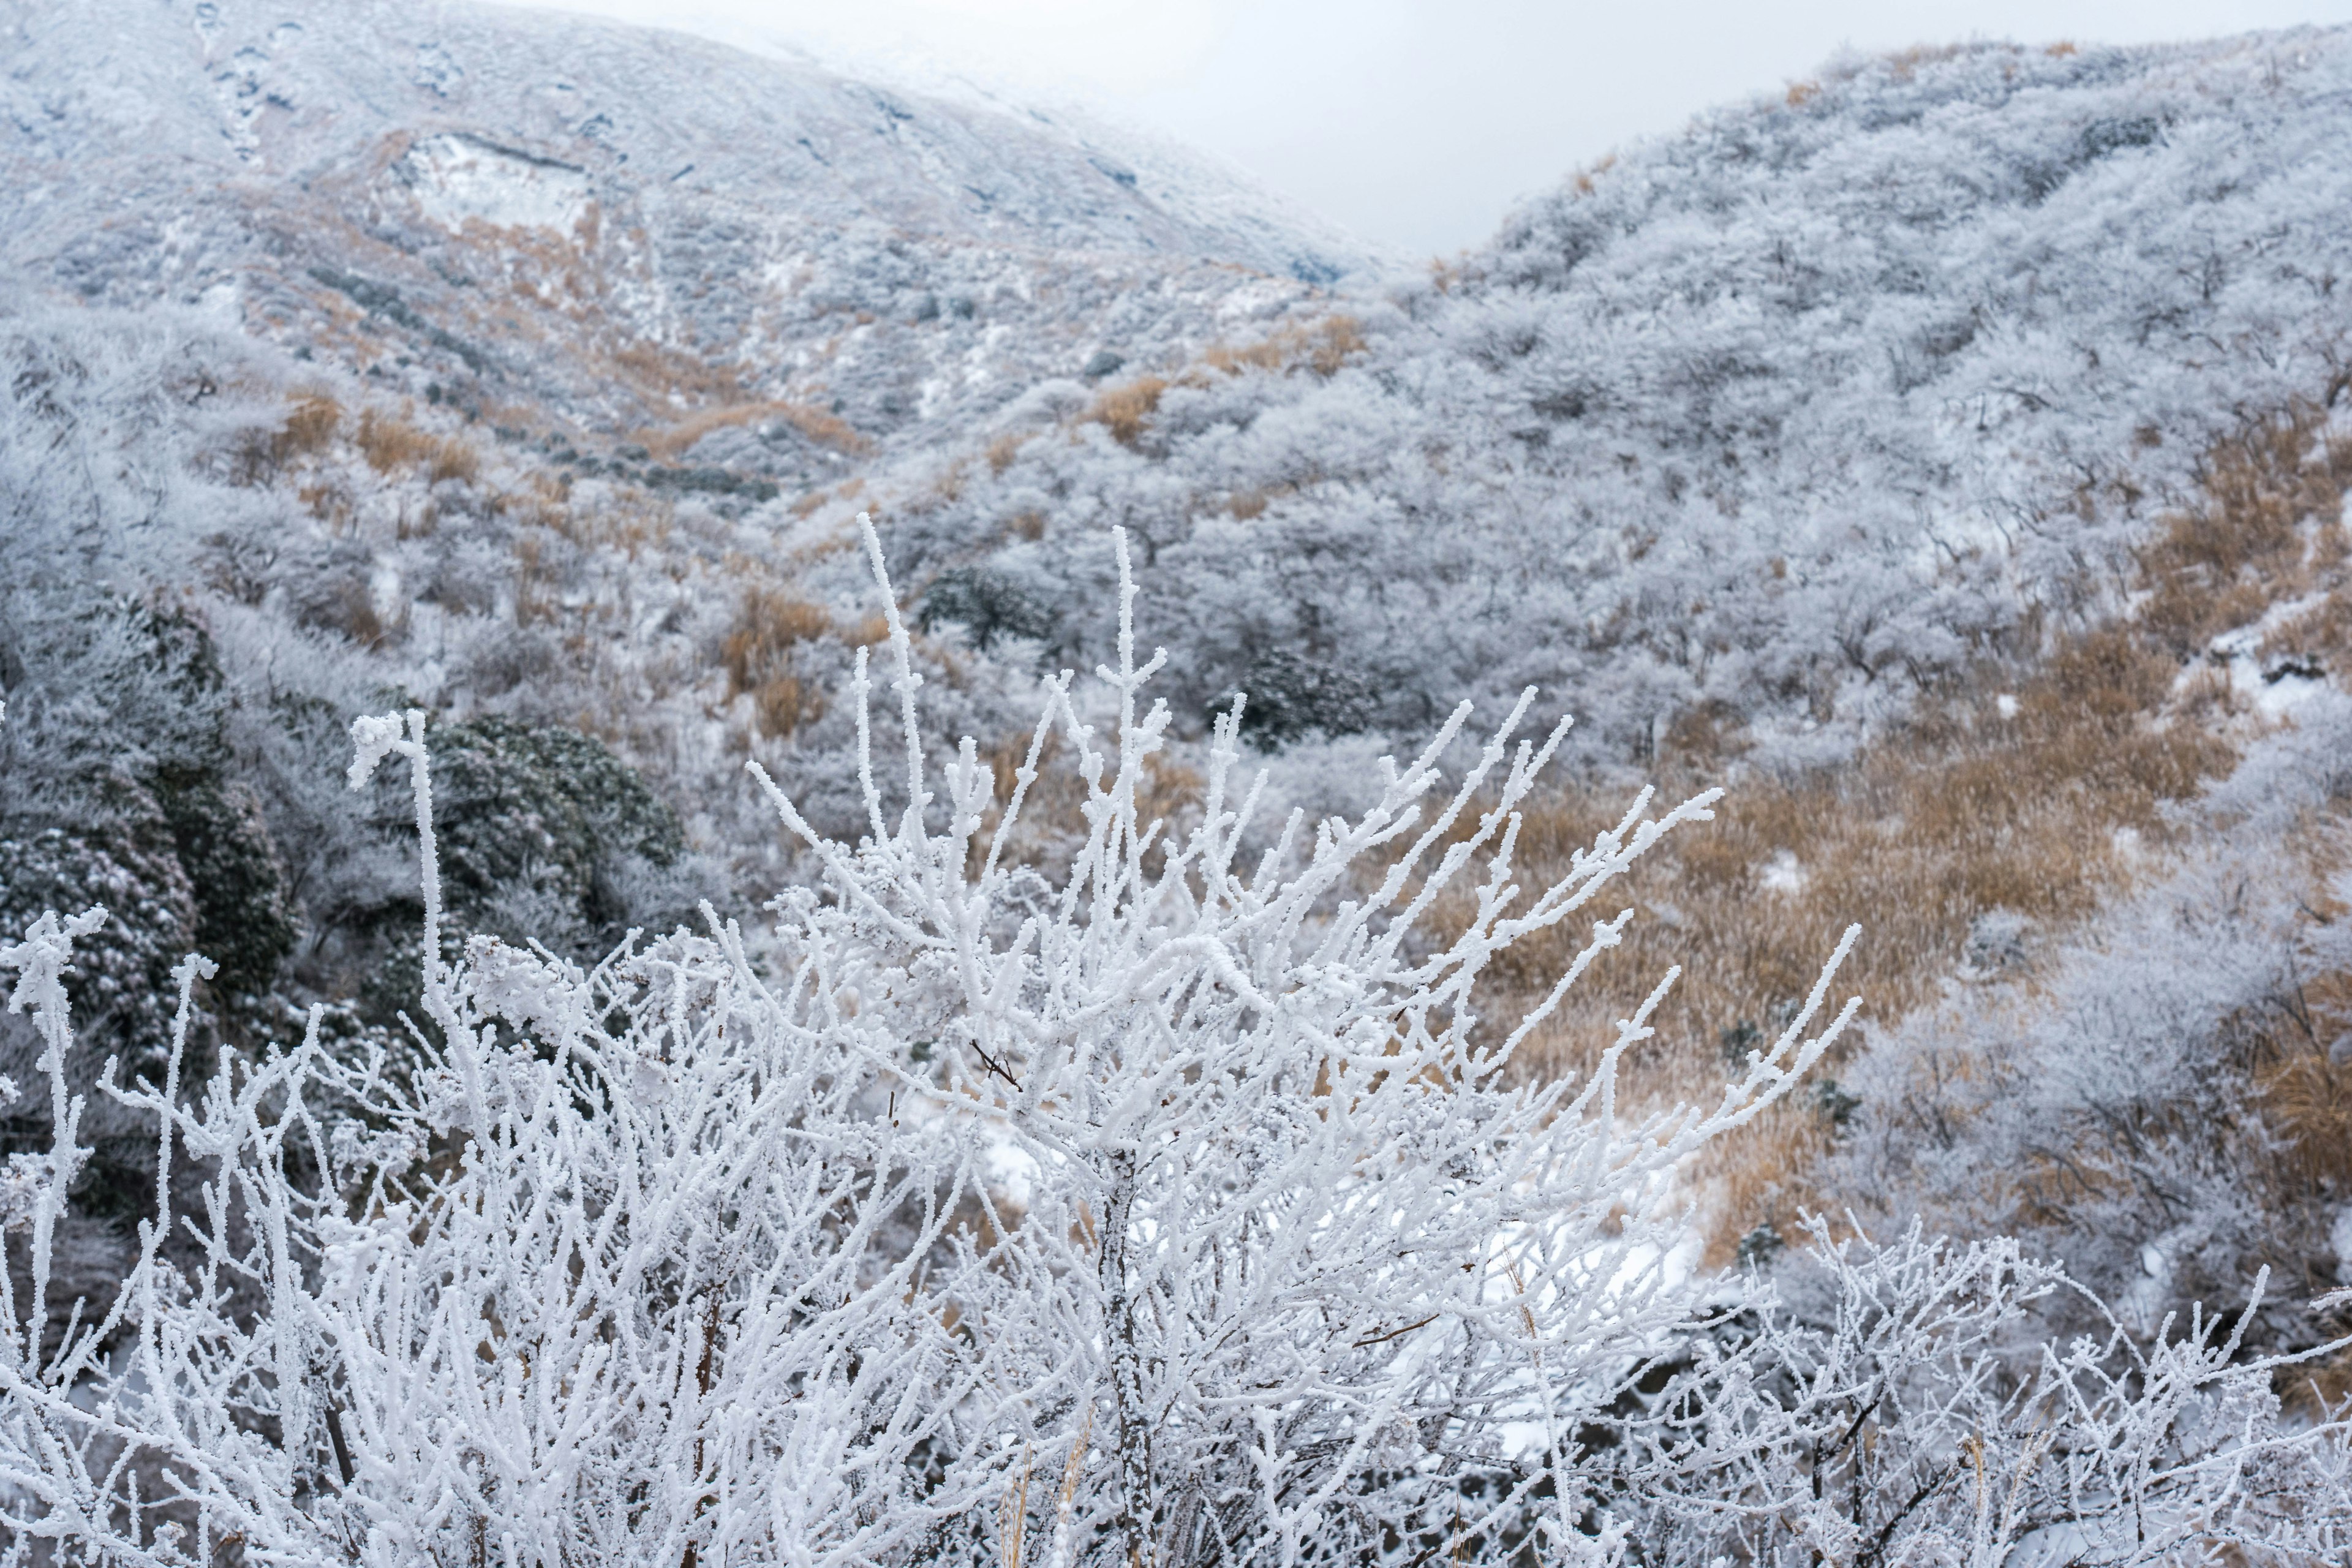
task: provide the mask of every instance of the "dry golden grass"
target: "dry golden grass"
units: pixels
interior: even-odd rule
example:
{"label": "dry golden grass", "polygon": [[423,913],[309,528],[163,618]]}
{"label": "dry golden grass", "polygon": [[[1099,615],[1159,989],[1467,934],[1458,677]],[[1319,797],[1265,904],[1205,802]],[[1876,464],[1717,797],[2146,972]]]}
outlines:
{"label": "dry golden grass", "polygon": [[2335,524],[2347,488],[2352,486],[2352,439],[2325,434],[2325,410],[2300,403],[2215,445],[2200,465],[2200,504],[2168,519],[2160,534],[2142,553],[2139,567],[2152,595],[2137,619],[2180,658],[2194,657],[2218,633],[2251,623],[2273,605],[2305,595],[2344,563],[2343,533]]}
{"label": "dry golden grass", "polygon": [[[1662,1100],[1713,1093],[1750,1030],[1769,1037],[1850,922],[1864,929],[1837,990],[1864,995],[1868,1017],[1888,1022],[1938,996],[1981,914],[2010,910],[2051,931],[2078,921],[2128,885],[2143,858],[2161,858],[2172,832],[2162,805],[2191,796],[2233,764],[2244,730],[2219,671],[2200,679],[2192,661],[2215,634],[2256,620],[2273,605],[2325,590],[2314,609],[2273,637],[2352,668],[2352,591],[2337,516],[2352,479],[2352,452],[2324,438],[2318,411],[2301,407],[2248,427],[2208,451],[2197,506],[2165,521],[2141,560],[2142,606],[2129,620],[2063,637],[2032,668],[1990,667],[1922,705],[1911,722],[1841,770],[1810,777],[1744,781],[1717,806],[1718,820],[1670,838],[1597,917],[1636,907],[1623,948],[1605,957],[1532,1047],[1527,1068],[1547,1073],[1584,1069],[1669,964],[1685,969],[1636,1074],[1635,1093]],[[1832,1129],[1810,1100],[1780,1107],[1717,1150],[1701,1173],[1717,1195],[1710,1249],[1718,1263],[1759,1222],[1790,1233],[1795,1209],[1814,1198],[1805,1173]],[[2352,1077],[2305,1041],[2281,1041],[2262,1082],[2292,1135],[2280,1181],[2352,1180]],[[1623,809],[1617,797],[1565,792],[1526,812],[1519,855],[1523,885],[1544,885]],[[1676,799],[1725,776],[1739,749],[1736,724],[1699,712],[1678,722],[1666,745],[1661,793]],[[1576,951],[1582,931],[1561,931],[1515,948],[1492,973],[1517,1001],[1539,997]]]}
{"label": "dry golden grass", "polygon": [[315,455],[330,446],[341,420],[341,407],[332,396],[320,390],[298,393],[290,401],[283,422],[276,427],[249,430],[238,441],[229,456],[232,482],[243,486],[266,484],[275,479],[296,458]]}
{"label": "dry golden grass", "polygon": [[1615,154],[1612,153],[1604,156],[1587,168],[1575,174],[1570,182],[1572,188],[1580,197],[1593,195],[1597,179],[1612,168],[1616,160]]}
{"label": "dry golden grass", "polygon": [[303,617],[304,624],[341,633],[362,648],[372,649],[395,639],[407,629],[404,613],[389,618],[378,612],[367,583],[354,580],[340,584],[329,598],[312,606]]}
{"label": "dry golden grass", "polygon": [[1131,448],[1137,446],[1169,383],[1163,378],[1148,375],[1100,393],[1077,422],[1103,425],[1116,441]]}
{"label": "dry golden grass", "polygon": [[699,408],[737,406],[751,401],[734,373],[686,352],[640,340],[606,351],[594,366],[621,385],[645,412],[644,423],[657,428],[687,411]]}
{"label": "dry golden grass", "polygon": [[534,529],[517,535],[513,549],[516,567],[514,580],[514,619],[519,626],[531,625],[548,616],[553,605],[549,591],[552,582],[544,536]]}
{"label": "dry golden grass", "polygon": [[1032,432],[1009,432],[992,441],[986,450],[986,457],[992,474],[1001,476],[1010,467],[1021,448],[1032,437]]}
{"label": "dry golden grass", "polygon": [[[1639,910],[1622,948],[1605,958],[1533,1046],[1527,1067],[1545,1072],[1583,1070],[1667,967],[1681,963],[1685,975],[1657,1018],[1659,1035],[1636,1074],[1636,1093],[1664,1099],[1708,1094],[1724,1080],[1727,1042],[1774,1031],[1850,922],[1864,931],[1839,981],[1839,994],[1863,994],[1872,1016],[1889,1020],[1932,998],[1959,959],[1978,917],[2003,910],[2051,926],[2086,916],[2129,872],[2119,828],[2156,844],[2167,832],[2159,803],[2186,796],[2231,761],[2233,749],[2196,724],[2157,724],[2176,666],[2126,633],[2108,631],[2080,638],[2014,689],[2015,716],[2003,719],[1998,692],[1983,688],[1948,700],[1907,732],[1871,749],[1853,768],[1798,780],[1752,780],[1730,791],[1712,825],[1685,831],[1660,847],[1600,916],[1630,905]],[[1807,1190],[1790,1180],[1825,1143],[1828,1126],[1808,1105],[1781,1108],[1719,1151],[1705,1174],[1718,1184],[1724,1222],[1712,1240],[1720,1258],[1754,1225],[1769,1218],[1787,1231]],[[1520,840],[1529,883],[1556,873],[1622,809],[1616,799],[1561,796],[1526,815]],[[1519,944],[1493,972],[1521,1000],[1540,995],[1584,938],[1580,926]],[[1664,793],[1692,794],[1721,768],[1720,756],[1670,765]]]}
{"label": "dry golden grass", "polygon": [[1285,327],[1255,342],[1244,346],[1213,345],[1202,353],[1202,363],[1232,375],[1250,367],[1284,372],[1302,366],[1327,379],[1368,346],[1357,318],[1337,313],[1307,325]]}
{"label": "dry golden grass", "polygon": [[1885,58],[1891,72],[1897,80],[1908,81],[1920,66],[1939,63],[1955,58],[1963,53],[1967,46],[1954,44],[1916,45],[1897,51]]}
{"label": "dry golden grass", "polygon": [[[1201,385],[1207,371],[1236,375],[1254,369],[1285,374],[1301,369],[1328,379],[1369,346],[1357,319],[1336,313],[1307,324],[1282,328],[1254,342],[1241,345],[1215,344],[1203,351],[1198,362],[1177,375],[1172,384]],[[1102,425],[1123,447],[1137,447],[1171,381],[1169,377],[1149,374],[1099,392],[1076,423]],[[1001,475],[1011,464],[1026,437],[1007,435],[990,446],[987,453],[992,471]]]}
{"label": "dry golden grass", "polygon": [[324,392],[312,392],[298,395],[288,414],[280,437],[283,444],[281,459],[297,455],[313,455],[328,447],[340,426],[342,414],[339,402]]}
{"label": "dry golden grass", "polygon": [[430,484],[452,479],[471,483],[479,477],[480,458],[473,446],[455,437],[439,437],[402,417],[368,408],[362,413],[354,440],[368,467],[380,475],[388,475],[399,468],[422,473]]}
{"label": "dry golden grass", "polygon": [[861,453],[869,449],[870,444],[847,424],[824,409],[785,399],[735,403],[699,411],[662,426],[637,431],[633,438],[661,462],[673,462],[705,437],[719,429],[772,420],[787,422],[813,440],[842,452]]}
{"label": "dry golden grass", "polygon": [[831,610],[774,588],[754,585],[744,590],[734,622],[721,645],[721,663],[728,678],[728,700],[749,693],[761,734],[780,739],[824,712],[825,684],[797,668],[797,650],[808,643],[831,636],[853,647],[877,645],[887,636],[887,621],[877,613],[845,626],[836,624]]}

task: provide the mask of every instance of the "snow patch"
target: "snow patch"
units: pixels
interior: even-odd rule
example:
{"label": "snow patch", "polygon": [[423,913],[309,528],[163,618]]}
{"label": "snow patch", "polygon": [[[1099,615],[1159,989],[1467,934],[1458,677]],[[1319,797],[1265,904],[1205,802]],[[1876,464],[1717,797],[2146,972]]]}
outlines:
{"label": "snow patch", "polygon": [[395,174],[428,217],[455,231],[473,220],[501,227],[536,227],[568,231],[584,216],[593,193],[583,169],[457,133],[419,139],[395,166]]}

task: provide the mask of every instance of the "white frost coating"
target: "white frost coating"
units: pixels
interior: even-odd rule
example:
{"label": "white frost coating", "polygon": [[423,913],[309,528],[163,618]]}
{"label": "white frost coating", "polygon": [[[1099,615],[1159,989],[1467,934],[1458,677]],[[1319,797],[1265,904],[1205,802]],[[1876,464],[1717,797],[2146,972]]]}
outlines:
{"label": "white frost coating", "polygon": [[454,230],[473,220],[501,227],[537,227],[568,232],[585,214],[593,193],[584,171],[493,145],[466,135],[448,134],[420,138],[401,160],[397,174],[428,217]]}
{"label": "white frost coating", "polygon": [[[1518,811],[1565,733],[1514,741],[1531,692],[1447,788],[1435,766],[1467,722],[1465,704],[1356,818],[1290,816],[1252,867],[1242,856],[1260,786],[1234,787],[1241,703],[1218,721],[1202,801],[1175,826],[1139,809],[1170,712],[1139,699],[1161,659],[1137,661],[1124,535],[1109,732],[1086,723],[1061,672],[1006,801],[969,739],[940,774],[922,742],[910,642],[868,524],[902,767],[875,766],[867,660],[853,679],[865,839],[828,839],[761,775],[824,877],[777,900],[776,963],[757,964],[733,923],[625,944],[591,970],[477,936],[445,956],[424,715],[356,721],[352,786],[396,754],[411,764],[427,919],[415,1065],[338,1059],[319,1036],[179,1089],[201,958],[184,961],[166,1081],[105,1090],[168,1127],[137,1261],[101,1322],[47,1331],[48,1237],[79,1159],[62,974],[96,910],[0,952],[45,1040],[58,1137],[47,1164],[11,1172],[31,1234],[29,1313],[0,1270],[0,1531],[84,1560],[291,1563],[908,1564],[1261,1564],[1426,1560],[1580,1563],[1852,1561],[1857,1526],[1806,1472],[1900,1499],[1966,1442],[2010,1487],[2008,1505],[1941,1481],[1885,1531],[1889,1562],[1989,1563],[2063,1516],[2111,1563],[2155,1563],[2190,1539],[2336,1547],[2339,1450],[2264,1422],[2273,1363],[2236,1370],[2225,1335],[2047,1352],[2028,1396],[2003,1394],[1986,1360],[2032,1290],[2054,1286],[2007,1249],[1830,1246],[1831,1328],[1757,1304],[1759,1332],[1715,1336],[1686,1275],[1676,1169],[1786,1094],[1853,1015],[1822,1008],[1851,930],[1795,1016],[1707,1106],[1622,1107],[1617,1074],[1676,975],[1670,970],[1582,1080],[1516,1081],[1513,1053],[1632,917],[1594,918],[1598,898],[1668,831],[1707,816],[1714,792],[1649,820],[1647,793],[1546,889],[1515,879]],[[1521,938],[1590,918],[1584,946],[1530,1017],[1482,1027],[1479,975]],[[1013,854],[1032,798],[1075,805],[1050,877]],[[174,1213],[174,1151],[207,1174],[202,1214]],[[2284,1523],[2247,1510],[2283,1483],[2314,1501]],[[1012,1155],[1027,1163],[1021,1213],[993,1190]],[[1032,791],[1051,742],[1076,782]]]}

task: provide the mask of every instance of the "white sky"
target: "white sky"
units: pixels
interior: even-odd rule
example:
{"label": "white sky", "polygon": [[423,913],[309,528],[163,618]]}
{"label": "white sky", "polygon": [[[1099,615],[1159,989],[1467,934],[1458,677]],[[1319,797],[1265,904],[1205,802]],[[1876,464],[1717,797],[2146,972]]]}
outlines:
{"label": "white sky", "polygon": [[1212,151],[1370,241],[1409,254],[1446,254],[1484,240],[1512,204],[1632,139],[1673,129],[1700,109],[1802,79],[1843,47],[1870,51],[1975,37],[2114,43],[2202,37],[2305,23],[2352,21],[2352,0],[562,0],[561,5],[747,43],[798,43],[832,60],[922,61],[1050,100],[1076,100]]}

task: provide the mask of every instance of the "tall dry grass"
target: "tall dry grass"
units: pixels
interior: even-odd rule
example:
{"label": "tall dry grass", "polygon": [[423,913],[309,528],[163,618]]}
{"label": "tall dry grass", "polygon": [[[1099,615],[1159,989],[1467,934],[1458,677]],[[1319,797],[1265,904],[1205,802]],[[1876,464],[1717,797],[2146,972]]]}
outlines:
{"label": "tall dry grass", "polygon": [[1099,393],[1089,406],[1078,417],[1078,424],[1101,424],[1119,445],[1136,447],[1170,383],[1163,377],[1148,375]]}
{"label": "tall dry grass", "polygon": [[843,420],[820,407],[789,400],[765,400],[731,403],[694,412],[667,425],[637,431],[633,438],[661,462],[673,462],[702,438],[717,430],[755,423],[782,422],[790,425],[814,442],[842,452],[858,454],[870,450],[870,443]]}
{"label": "tall dry grass", "polygon": [[1326,379],[1337,374],[1348,361],[1369,347],[1359,321],[1351,315],[1334,314],[1303,325],[1286,326],[1247,345],[1215,344],[1202,353],[1202,362],[1211,368],[1232,374],[1252,368],[1285,372],[1303,367]]}
{"label": "tall dry grass", "polygon": [[878,614],[846,623],[838,622],[830,609],[774,587],[755,584],[743,589],[733,622],[721,643],[721,663],[728,679],[728,701],[749,695],[756,727],[767,738],[781,739],[824,713],[827,677],[801,669],[802,649],[821,638],[831,638],[853,647],[875,645],[887,637],[887,626]]}
{"label": "tall dry grass", "polygon": [[437,437],[404,417],[372,408],[362,411],[355,436],[356,446],[371,469],[382,476],[404,469],[422,473],[429,484],[456,479],[471,484],[480,477],[480,455],[470,444],[454,437]]}
{"label": "tall dry grass", "polygon": [[[1235,376],[1252,369],[1285,374],[1302,369],[1327,380],[1369,346],[1358,320],[1350,315],[1332,314],[1311,322],[1284,327],[1247,344],[1213,344],[1202,352],[1198,361],[1168,377],[1150,374],[1100,391],[1076,423],[1102,425],[1120,445],[1138,447],[1166,391],[1172,384],[1204,385],[1211,372]],[[990,448],[991,469],[1001,474],[1017,451],[1019,441],[1007,437]]]}
{"label": "tall dry grass", "polygon": [[[1805,776],[1740,778],[1718,808],[1718,821],[1672,838],[1642,864],[1622,900],[1639,911],[1622,949],[1606,956],[1531,1047],[1528,1070],[1581,1072],[1669,964],[1685,968],[1635,1076],[1637,1092],[1663,1100],[1713,1094],[1736,1054],[1775,1031],[1849,922],[1864,929],[1838,987],[1865,996],[1865,1019],[1892,1021],[1936,997],[1965,962],[1979,919],[2001,911],[2063,932],[2165,860],[2176,828],[2163,809],[2230,770],[2256,724],[2205,653],[2215,637],[2296,605],[2268,639],[2272,650],[2352,670],[2352,577],[2340,516],[2352,479],[2352,443],[2327,434],[2324,409],[2301,405],[2248,425],[2205,453],[2193,503],[2161,521],[2138,562],[2134,613],[2047,641],[2039,658],[1985,667],[1919,703],[1911,720],[1839,769]],[[1700,1177],[1713,1188],[1709,1251],[1719,1263],[1759,1224],[1790,1234],[1798,1209],[1818,1199],[1807,1174],[1835,1132],[1821,1098],[1785,1103],[1716,1151]],[[2330,1063],[2315,1027],[2281,1026],[2248,1061],[2286,1134],[2277,1180],[2352,1184],[2352,1071]],[[1523,885],[1544,885],[1623,810],[1620,793],[1569,788],[1526,814],[1519,839]],[[1673,799],[1738,774],[1738,727],[1706,714],[1678,726],[1657,783]],[[1519,1002],[1541,996],[1580,943],[1581,931],[1561,931],[1512,948],[1492,976]],[[2352,977],[2318,976],[2313,1005],[2352,1005]]]}

